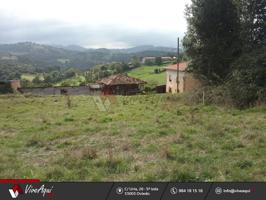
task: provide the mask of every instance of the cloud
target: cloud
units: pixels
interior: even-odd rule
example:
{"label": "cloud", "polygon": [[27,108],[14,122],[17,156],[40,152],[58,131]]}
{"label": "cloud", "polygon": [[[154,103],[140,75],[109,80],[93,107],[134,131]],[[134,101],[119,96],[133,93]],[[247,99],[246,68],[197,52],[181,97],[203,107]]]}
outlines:
{"label": "cloud", "polygon": [[[47,20],[23,20],[13,16],[2,14],[0,14],[0,43],[12,43],[29,41],[46,44],[71,45],[72,44],[80,45],[85,47],[98,48],[123,48],[141,45],[145,45],[149,44],[159,46],[175,46],[177,34],[175,31],[165,31],[153,29],[141,30],[128,27],[123,27],[116,24],[97,25],[75,24],[57,20],[45,19]],[[182,36],[182,32],[177,35]]]}

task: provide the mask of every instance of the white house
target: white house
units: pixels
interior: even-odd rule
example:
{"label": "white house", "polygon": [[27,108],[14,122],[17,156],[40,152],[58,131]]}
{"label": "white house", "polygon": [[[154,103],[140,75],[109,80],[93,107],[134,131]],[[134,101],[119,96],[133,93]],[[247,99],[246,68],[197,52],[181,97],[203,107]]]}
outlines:
{"label": "white house", "polygon": [[[182,62],[184,63],[179,63],[179,65],[175,64],[170,65],[166,67],[165,66],[166,72],[166,92],[169,93],[181,93],[194,90],[200,87],[201,86],[201,82],[197,79],[195,78],[193,74],[187,71],[188,63],[189,62]],[[177,75],[178,77],[178,83],[177,80]]]}

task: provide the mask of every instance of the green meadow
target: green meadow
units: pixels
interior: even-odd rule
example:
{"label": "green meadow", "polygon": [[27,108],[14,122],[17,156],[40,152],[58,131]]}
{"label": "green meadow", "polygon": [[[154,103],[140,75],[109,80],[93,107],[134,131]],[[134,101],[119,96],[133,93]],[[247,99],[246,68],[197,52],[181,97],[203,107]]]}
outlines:
{"label": "green meadow", "polygon": [[156,69],[161,69],[162,71],[163,67],[161,66],[142,66],[140,67],[139,67],[130,71],[128,74],[130,76],[141,79],[142,80],[146,81],[148,86],[153,87],[159,85],[164,85],[166,81],[166,74],[164,70],[164,72],[156,73],[155,72]]}
{"label": "green meadow", "polygon": [[113,96],[106,98],[87,96],[71,96],[69,100],[66,96],[15,96],[1,95],[0,103],[0,178],[38,178],[44,181],[179,181],[266,181],[266,107],[256,107],[245,110],[208,105],[189,105],[183,96],[165,95],[119,96]]}

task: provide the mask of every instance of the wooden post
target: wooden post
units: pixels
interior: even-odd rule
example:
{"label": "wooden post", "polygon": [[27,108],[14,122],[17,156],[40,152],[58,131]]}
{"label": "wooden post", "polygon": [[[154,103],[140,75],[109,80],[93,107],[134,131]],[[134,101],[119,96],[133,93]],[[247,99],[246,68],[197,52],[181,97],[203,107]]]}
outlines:
{"label": "wooden post", "polygon": [[177,55],[176,59],[177,63],[177,75],[176,79],[177,89],[177,93],[179,93],[179,36],[177,39]]}
{"label": "wooden post", "polygon": [[204,106],[205,104],[205,92],[203,91],[202,98],[202,102]]}

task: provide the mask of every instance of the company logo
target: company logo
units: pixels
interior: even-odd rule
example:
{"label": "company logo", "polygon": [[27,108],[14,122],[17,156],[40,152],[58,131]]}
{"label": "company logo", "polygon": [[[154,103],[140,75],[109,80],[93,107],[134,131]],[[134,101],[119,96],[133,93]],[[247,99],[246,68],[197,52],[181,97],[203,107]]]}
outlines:
{"label": "company logo", "polygon": [[104,112],[110,111],[109,110],[111,106],[111,104],[117,103],[116,102],[116,97],[112,96],[93,96],[93,100],[99,110],[99,111]]}
{"label": "company logo", "polygon": [[46,195],[52,196],[51,193],[52,195],[53,186],[50,188],[46,188],[45,185],[40,186],[42,187],[36,188],[35,188],[31,185],[27,185],[25,189],[25,194],[42,194],[43,198]]}
{"label": "company logo", "polygon": [[52,193],[53,187],[53,186],[50,188],[46,188],[44,184],[42,185],[38,188],[34,188],[33,185],[26,185],[25,190],[25,192],[24,193],[22,189],[19,184],[15,184],[12,188],[13,189],[9,189],[10,194],[12,198],[16,198],[21,194],[25,194],[23,195],[30,194],[40,194],[44,197],[52,198],[53,196],[53,191]]}
{"label": "company logo", "polygon": [[17,198],[19,194],[23,194],[23,191],[21,187],[17,184],[16,184],[11,188],[13,189],[9,189],[10,194],[12,198]]}

